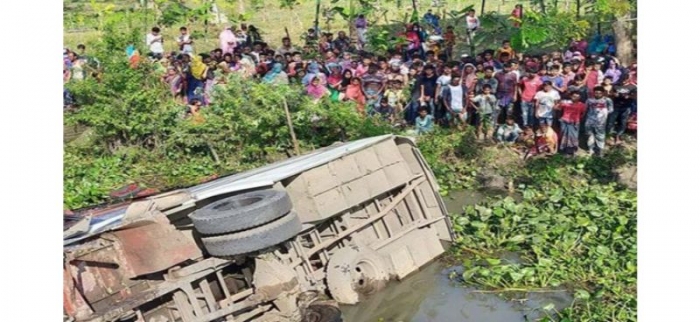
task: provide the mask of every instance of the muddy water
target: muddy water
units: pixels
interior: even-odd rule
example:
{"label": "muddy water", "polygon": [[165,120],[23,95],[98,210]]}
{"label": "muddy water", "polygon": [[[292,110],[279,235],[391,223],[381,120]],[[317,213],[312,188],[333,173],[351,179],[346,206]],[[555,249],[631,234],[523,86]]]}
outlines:
{"label": "muddy water", "polygon": [[559,310],[571,305],[571,296],[564,292],[540,293],[528,295],[522,298],[509,300],[490,293],[481,293],[473,288],[462,287],[460,283],[449,279],[450,271],[461,272],[461,267],[445,268],[441,262],[434,262],[400,282],[393,282],[385,289],[354,306],[341,306],[344,322],[449,322],[509,322],[532,321],[545,315],[538,309],[552,303]]}
{"label": "muddy water", "polygon": [[[532,321],[546,315],[539,309],[552,303],[558,311],[571,305],[572,297],[564,291],[556,291],[545,293],[534,293],[516,298],[507,299],[494,294],[480,292],[473,288],[464,287],[461,283],[450,280],[449,275],[453,272],[461,275],[462,267],[445,267],[442,263],[435,261],[400,282],[393,282],[383,290],[373,295],[354,306],[341,306],[343,321],[350,322],[483,322],[509,322]],[[457,192],[444,199],[450,213],[460,213],[464,205],[477,203],[488,195],[493,196],[493,192]],[[512,256],[504,256],[517,258],[517,253]]]}

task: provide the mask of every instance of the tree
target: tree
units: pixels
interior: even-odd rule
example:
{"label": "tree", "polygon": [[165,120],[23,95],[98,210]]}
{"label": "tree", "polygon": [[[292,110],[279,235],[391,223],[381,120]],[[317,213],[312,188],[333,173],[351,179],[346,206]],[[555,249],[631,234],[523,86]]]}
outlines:
{"label": "tree", "polygon": [[637,4],[635,0],[595,0],[595,9],[604,17],[614,19],[612,26],[615,37],[617,52],[617,57],[623,66],[629,66],[632,62],[634,58],[632,36],[634,33],[633,25],[631,21],[632,13],[636,11]]}

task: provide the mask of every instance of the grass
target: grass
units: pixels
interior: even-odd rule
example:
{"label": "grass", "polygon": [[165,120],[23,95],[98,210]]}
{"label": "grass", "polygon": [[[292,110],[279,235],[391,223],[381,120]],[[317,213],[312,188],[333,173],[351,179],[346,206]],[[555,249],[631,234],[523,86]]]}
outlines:
{"label": "grass", "polygon": [[[315,1],[303,1],[292,10],[280,7],[278,0],[262,0],[263,7],[257,10],[253,1],[242,0],[231,3],[224,1],[217,1],[220,10],[230,19],[240,13],[239,9],[241,2],[245,13],[251,16],[245,23],[254,25],[260,29],[263,37],[274,47],[279,46],[287,28],[294,43],[301,43],[300,37],[308,28],[312,27],[315,16]],[[95,30],[96,18],[88,18],[94,12],[86,2],[81,1],[64,2],[64,45],[72,49],[79,44],[86,44],[92,41],[98,40],[101,35],[100,31]],[[387,13],[379,19],[378,24],[388,24],[394,21],[403,21],[405,15],[409,15],[412,9],[410,1],[403,0],[396,2],[384,2],[381,7],[387,9]],[[217,37],[223,26],[210,25],[207,31],[203,24],[191,24],[187,26],[194,32],[204,36],[195,43],[195,50],[203,48],[208,50],[218,45]],[[144,36],[155,23],[156,19],[153,13],[144,18],[142,14],[135,11],[119,25],[126,31],[135,28],[143,30]],[[434,12],[446,12],[452,10],[459,10],[469,5],[473,5],[480,12],[481,1],[477,0],[458,1],[454,0],[445,0],[443,8],[432,8]],[[486,1],[485,12],[493,11],[507,15],[517,2],[512,0]],[[339,15],[335,15],[335,19],[327,24],[321,14],[320,21],[320,27],[325,30],[329,29],[334,32],[348,29],[347,24]],[[176,45],[174,40],[178,33],[179,24],[169,28],[161,28],[166,36],[165,50],[174,50]],[[351,0],[341,0],[334,5],[328,0],[324,0],[321,5],[321,12],[326,8],[337,6],[348,6]],[[418,9],[421,16],[431,7],[432,0],[417,0]],[[117,8],[125,8],[129,6],[123,1],[115,1]],[[458,36],[465,31],[458,27],[463,23],[459,21],[456,29]],[[445,13],[443,20],[448,18]],[[130,18],[131,23],[127,22]]]}

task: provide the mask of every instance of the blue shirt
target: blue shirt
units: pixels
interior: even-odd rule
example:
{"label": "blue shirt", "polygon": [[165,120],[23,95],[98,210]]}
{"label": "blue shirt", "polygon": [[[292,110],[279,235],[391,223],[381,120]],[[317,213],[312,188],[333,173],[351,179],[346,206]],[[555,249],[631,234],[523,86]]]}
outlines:
{"label": "blue shirt", "polygon": [[422,134],[430,132],[433,128],[433,116],[429,114],[424,118],[422,118],[419,116],[416,118],[415,123],[418,134]]}
{"label": "blue shirt", "polygon": [[558,88],[562,88],[564,84],[564,79],[560,76],[553,77],[548,75],[541,77],[542,82],[549,81],[556,87]]}

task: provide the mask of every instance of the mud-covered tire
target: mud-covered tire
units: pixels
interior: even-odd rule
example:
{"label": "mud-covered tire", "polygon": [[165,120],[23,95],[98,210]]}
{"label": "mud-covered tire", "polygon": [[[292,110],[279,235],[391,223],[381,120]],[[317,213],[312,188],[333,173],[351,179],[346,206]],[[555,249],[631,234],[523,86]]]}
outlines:
{"label": "mud-covered tire", "polygon": [[316,304],[312,304],[307,307],[302,318],[302,322],[343,322],[342,314],[339,308],[335,306],[327,305]]}
{"label": "mud-covered tire", "polygon": [[219,200],[201,208],[189,215],[189,217],[192,221],[196,230],[200,233],[206,235],[212,235],[243,231],[249,228],[259,226],[268,223],[289,213],[292,208],[292,203],[290,198],[285,191],[270,190],[261,190],[246,193]]}
{"label": "mud-covered tire", "polygon": [[230,256],[248,253],[267,248],[276,245],[296,236],[302,229],[302,225],[298,216],[294,211],[289,213],[267,224],[241,232],[201,238],[203,245],[209,254],[215,256]]}
{"label": "mud-covered tire", "polygon": [[341,249],[332,254],[326,269],[326,280],[328,288],[334,300],[342,304],[355,304],[360,301],[360,295],[370,295],[385,287],[392,275],[388,263],[386,259],[370,248],[363,245],[352,245]]}

